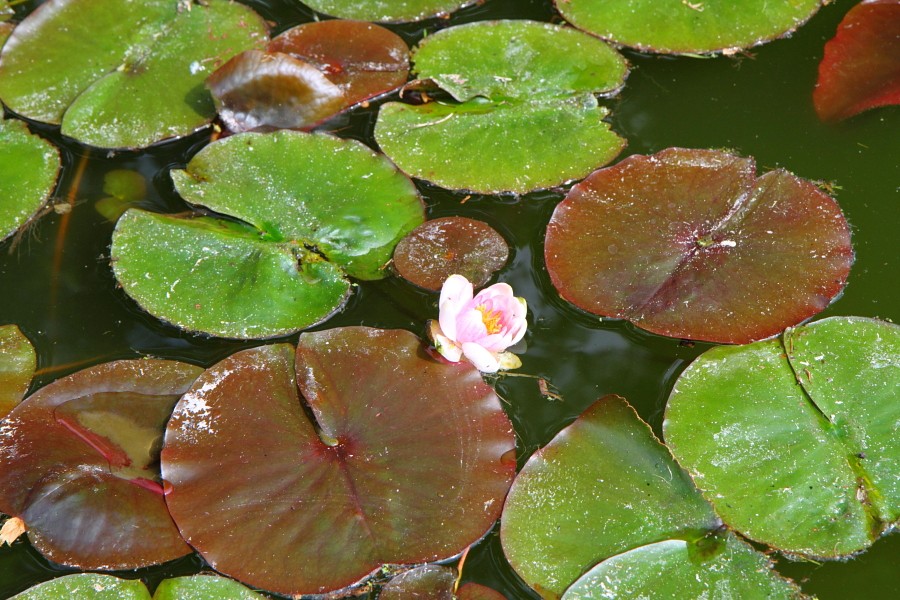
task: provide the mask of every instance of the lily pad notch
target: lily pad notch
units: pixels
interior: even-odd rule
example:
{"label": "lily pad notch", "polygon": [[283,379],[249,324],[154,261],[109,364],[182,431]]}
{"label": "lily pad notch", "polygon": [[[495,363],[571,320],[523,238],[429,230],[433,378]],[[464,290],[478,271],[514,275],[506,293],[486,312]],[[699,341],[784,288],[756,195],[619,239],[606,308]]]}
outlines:
{"label": "lily pad notch", "polygon": [[125,292],[151,314],[187,330],[224,337],[255,339],[290,334],[325,320],[344,305],[351,292],[350,276],[360,280],[378,280],[390,274],[385,268],[398,241],[424,220],[424,205],[413,183],[382,156],[353,140],[343,140],[324,134],[309,134],[285,130],[267,134],[243,133],[212,143],[195,156],[183,171],[172,172],[177,191],[188,201],[226,216],[229,220],[213,216],[174,217],[131,208],[119,220],[112,238],[112,266]]}

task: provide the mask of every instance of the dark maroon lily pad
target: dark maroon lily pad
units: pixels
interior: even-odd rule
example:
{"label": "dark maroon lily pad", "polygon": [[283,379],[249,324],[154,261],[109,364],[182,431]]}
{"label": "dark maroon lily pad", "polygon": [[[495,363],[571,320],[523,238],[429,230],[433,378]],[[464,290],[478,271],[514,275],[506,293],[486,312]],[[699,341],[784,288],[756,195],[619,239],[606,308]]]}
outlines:
{"label": "dark maroon lily pad", "polygon": [[309,129],[336,114],[359,103],[392,90],[406,82],[409,69],[409,50],[402,38],[382,27],[369,23],[354,21],[326,21],[305,24],[290,29],[271,41],[267,52],[250,50],[234,57],[210,76],[206,83],[212,94],[221,119],[231,132],[279,129]]}
{"label": "dark maroon lily pad", "polygon": [[183,535],[213,567],[251,585],[289,595],[327,592],[348,586],[384,564],[426,562],[455,555],[483,535],[496,519],[514,472],[514,435],[496,395],[471,365],[441,363],[428,357],[420,340],[407,331],[352,327],[301,334],[297,351],[285,344],[259,347],[237,353],[208,369],[178,404],[168,425],[161,471],[170,488],[166,501]]}
{"label": "dark maroon lily pad", "polygon": [[345,98],[345,106],[349,107],[397,88],[406,83],[409,72],[409,48],[402,38],[385,28],[368,22],[344,20],[329,20],[303,24],[288,30],[273,38],[269,45],[269,51],[289,54],[314,66],[323,72],[326,77],[343,91]]}
{"label": "dark maroon lily pad", "polygon": [[546,232],[545,258],[552,281],[564,299],[594,314],[626,319],[651,332],[674,337],[740,344],[773,336],[821,311],[843,290],[853,257],[848,226],[836,202],[812,183],[780,169],[755,177],[755,161],[718,151],[671,148],[651,156],[633,155],[615,166],[597,171],[572,189],[566,199],[557,206]]}
{"label": "dark maroon lily pad", "polygon": [[158,470],[158,455],[166,421],[178,397],[188,388],[202,369],[187,364],[160,360],[134,360],[106,363],[65,377],[39,390],[10,413],[0,429],[0,511],[20,518],[26,523],[32,545],[53,562],[85,569],[131,569],[171,560],[190,552],[167,511]]}
{"label": "dark maroon lily pad", "polygon": [[463,217],[446,217],[427,221],[415,229],[399,242],[393,254],[393,266],[400,276],[418,286],[435,291],[440,290],[447,277],[454,274],[464,275],[477,288],[486,284],[494,273],[506,264],[509,254],[508,244],[498,232],[484,222]]}
{"label": "dark maroon lily pad", "polygon": [[817,113],[823,121],[838,121],[875,107],[900,104],[900,3],[895,0],[866,0],[853,7],[844,17],[835,36],[826,44],[813,97]]}

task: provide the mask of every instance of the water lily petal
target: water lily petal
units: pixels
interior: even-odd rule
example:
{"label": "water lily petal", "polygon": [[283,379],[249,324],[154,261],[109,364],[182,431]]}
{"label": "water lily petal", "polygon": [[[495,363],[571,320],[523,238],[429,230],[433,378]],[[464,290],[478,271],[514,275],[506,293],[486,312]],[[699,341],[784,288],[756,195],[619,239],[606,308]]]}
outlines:
{"label": "water lily petal", "polygon": [[467,342],[462,344],[462,351],[465,356],[479,371],[487,373],[496,373],[500,368],[500,364],[495,355],[476,343]]}
{"label": "water lily petal", "polygon": [[477,298],[513,297],[513,290],[507,283],[496,283],[482,290],[478,293]]}
{"label": "water lily petal", "polygon": [[517,320],[517,328],[511,328],[510,332],[511,336],[511,341],[510,346],[518,342],[523,338],[527,328],[527,323],[526,319],[527,311],[527,304],[525,299],[521,297],[516,297],[515,299],[520,306],[521,312],[517,312],[515,313]]}
{"label": "water lily petal", "polygon": [[441,329],[446,337],[452,340],[457,340],[457,319],[460,312],[473,298],[473,286],[466,278],[460,275],[451,275],[444,283],[442,287],[439,302],[439,321]]}
{"label": "water lily petal", "polygon": [[450,362],[459,362],[462,357],[462,348],[442,333],[440,325],[437,321],[433,320],[429,322],[429,336],[437,352]]}
{"label": "water lily petal", "polygon": [[459,315],[456,320],[456,335],[455,340],[457,343],[474,342],[480,343],[482,339],[488,336],[488,332],[485,324],[483,320],[483,314],[474,308],[468,308]]}

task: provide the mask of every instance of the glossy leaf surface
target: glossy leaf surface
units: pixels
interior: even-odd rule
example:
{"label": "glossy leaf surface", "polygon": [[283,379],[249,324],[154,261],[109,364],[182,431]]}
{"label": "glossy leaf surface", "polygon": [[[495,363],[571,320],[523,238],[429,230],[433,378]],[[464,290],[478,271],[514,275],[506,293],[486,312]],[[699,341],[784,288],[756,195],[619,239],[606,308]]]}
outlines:
{"label": "glossy leaf surface", "polygon": [[527,583],[545,597],[557,598],[591,566],[605,559],[636,547],[673,537],[695,540],[717,525],[717,519],[690,480],[633,410],[621,397],[609,396],[596,403],[528,460],[512,486],[501,518],[501,536],[504,552],[511,565]]}
{"label": "glossy leaf surface", "polygon": [[819,66],[819,76],[813,95],[814,104],[819,117],[825,121],[841,120],[875,107],[900,104],[900,3],[895,0],[864,0],[849,10],[842,21],[834,38],[825,45],[824,56]]}
{"label": "glossy leaf surface", "polygon": [[384,158],[355,141],[281,130],[271,134],[238,134],[207,146],[192,159],[185,170],[172,172],[177,189],[186,200],[243,221],[239,223],[208,217],[185,219],[132,210],[122,216],[113,235],[112,256],[115,274],[127,293],[151,314],[184,328],[226,337],[263,338],[293,332],[324,320],[343,305],[350,291],[347,275],[361,279],[380,279],[397,242],[424,219],[423,205],[414,185]]}
{"label": "glossy leaf surface", "polygon": [[344,98],[344,109],[397,88],[406,82],[409,72],[409,48],[402,38],[385,28],[367,22],[340,20],[329,20],[302,24],[292,28],[273,38],[268,47],[269,51],[289,54],[314,66],[322,72],[328,80],[340,89]]}
{"label": "glossy leaf surface", "polygon": [[276,129],[299,129],[308,128],[338,112],[344,105],[342,91],[313,66],[286,54],[248,50],[234,57],[212,74],[206,82],[215,102],[218,114],[228,129],[233,132]]}
{"label": "glossy leaf surface", "polygon": [[6,416],[23,398],[29,387],[37,365],[37,360],[34,348],[26,336],[14,325],[0,326],[0,419]]}
{"label": "glossy leaf surface", "polygon": [[171,0],[131,2],[124,0],[52,0],[39,7],[17,27],[4,46],[0,60],[0,97],[11,110],[28,118],[61,125],[62,133],[89,145],[112,148],[140,148],[168,138],[183,136],[207,125],[215,113],[212,100],[202,87],[203,80],[215,67],[241,51],[267,43],[265,23],[245,5],[219,0],[190,4],[190,10]]}
{"label": "glossy leaf surface", "polygon": [[895,428],[900,416],[900,326],[865,318],[835,317],[787,331],[782,338],[739,347],[716,347],[694,361],[676,382],[667,409],[664,430],[669,447],[728,525],[750,538],[792,553],[825,558],[843,557],[863,549],[900,518],[900,487],[896,475],[900,466],[900,447]]}
{"label": "glossy leaf surface", "polygon": [[461,103],[432,102],[417,106],[393,102],[381,106],[375,132],[380,147],[406,173],[445,187],[486,193],[509,192],[521,193],[549,187],[584,176],[591,170],[613,159],[625,144],[602,120],[608,112],[598,104],[594,94],[614,92],[621,86],[628,71],[625,61],[617,52],[599,40],[570,28],[529,21],[497,21],[476,23],[450,28],[427,37],[414,52],[415,69],[419,79],[432,81]]}
{"label": "glossy leaf surface", "polygon": [[0,432],[0,511],[24,519],[32,545],[53,562],[85,569],[131,569],[171,560],[190,552],[168,514],[159,480],[158,455],[165,424],[178,397],[187,389],[202,369],[182,363],[157,360],[133,360],[102,364],[60,379],[31,395],[8,415]]}
{"label": "glossy leaf surface", "polygon": [[706,0],[695,2],[683,0],[556,0],[556,6],[565,19],[577,27],[615,43],[646,51],[676,54],[714,52],[750,47],[788,34],[809,19],[820,8],[821,0]]}
{"label": "glossy leaf surface", "polygon": [[419,600],[454,600],[453,587],[457,577],[456,571],[449,567],[429,564],[418,567],[400,574],[385,585],[378,596],[379,600],[404,600],[412,598]]}
{"label": "glossy leaf surface", "polygon": [[612,167],[600,170],[572,188],[566,199],[556,207],[546,232],[545,259],[553,284],[565,299],[590,313],[626,319],[656,334],[726,343],[742,343],[767,338],[823,310],[843,290],[853,257],[848,226],[836,202],[814,184],[779,169],[756,178],[754,161],[717,151],[670,148],[651,156],[634,155]]}
{"label": "glossy leaf surface", "polygon": [[212,575],[195,575],[168,579],[160,583],[153,596],[153,600],[264,600],[264,596],[253,591],[233,580],[223,577]]}
{"label": "glossy leaf surface", "polygon": [[483,383],[477,369],[461,364],[442,364],[426,356],[422,343],[409,332],[350,327],[301,335],[297,352],[289,345],[266,346],[239,352],[207,370],[177,406],[168,426],[162,460],[163,476],[172,487],[166,501],[183,534],[215,569],[255,586],[285,594],[320,593],[349,586],[385,563],[425,562],[454,555],[483,535],[497,517],[514,471],[514,434],[493,390]]}
{"label": "glossy leaf surface", "polygon": [[668,540],[640,547],[608,559],[591,569],[567,590],[561,600],[602,600],[624,598],[739,598],[743,600],[756,600],[795,599],[803,597],[797,587],[774,572],[771,563],[765,556],[731,534],[726,534],[725,539],[717,542],[718,547],[710,551],[711,556],[706,556],[691,544],[682,540]]}
{"label": "glossy leaf surface", "polygon": [[145,585],[139,580],[127,580],[109,575],[90,573],[79,573],[60,577],[41,583],[13,596],[13,600],[59,600],[65,598],[70,598],[74,600],[150,600],[150,595]]}
{"label": "glossy leaf surface", "polygon": [[357,19],[363,21],[395,22],[414,21],[447,14],[464,6],[476,2],[473,0],[304,0],[304,3],[319,12],[344,19]]}
{"label": "glossy leaf surface", "polygon": [[477,288],[486,284],[494,273],[505,265],[509,255],[509,245],[498,232],[482,221],[461,217],[446,217],[427,221],[408,234],[396,247],[393,258],[393,266],[400,276],[418,286],[435,291],[439,291],[449,275],[459,274],[465,277]]}
{"label": "glossy leaf surface", "polygon": [[0,241],[11,235],[30,220],[50,196],[54,188],[60,168],[60,155],[53,145],[39,137],[30,133],[24,122],[13,119],[0,119]]}

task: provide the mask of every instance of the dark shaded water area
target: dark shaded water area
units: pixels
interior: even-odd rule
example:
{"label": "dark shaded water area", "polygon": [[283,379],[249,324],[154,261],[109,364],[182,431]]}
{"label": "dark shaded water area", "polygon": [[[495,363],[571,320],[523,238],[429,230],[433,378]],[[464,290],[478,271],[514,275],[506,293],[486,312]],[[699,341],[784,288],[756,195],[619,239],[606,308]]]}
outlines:
{"label": "dark shaded water area", "polygon": [[[820,316],[855,315],[899,320],[900,265],[897,238],[900,226],[900,111],[896,107],[872,111],[835,126],[818,122],[810,99],[823,46],[854,1],[844,0],[825,7],[792,37],[762,46],[743,56],[709,59],[657,57],[626,52],[633,70],[622,93],[606,101],[613,129],[629,140],[624,155],[652,153],[667,147],[728,148],[756,159],[760,171],[781,166],[804,178],[834,182],[836,197],[852,227],[856,259],[845,293]],[[116,285],[108,261],[112,225],[95,210],[107,171],[133,169],[146,178],[148,194],[140,206],[166,213],[188,209],[175,193],[168,172],[181,166],[208,141],[208,131],[140,153],[106,154],[61,138],[56,129],[35,124],[32,129],[56,143],[63,151],[64,169],[57,192],[57,203],[73,196],[76,205],[67,218],[52,213],[32,225],[14,247],[8,240],[0,248],[0,323],[17,323],[37,348],[40,370],[32,389],[97,362],[148,355],[182,360],[206,366],[238,350],[263,343],[227,341],[186,334],[145,314]],[[497,275],[529,302],[529,327],[522,368],[512,376],[501,376],[495,383],[518,435],[520,463],[598,398],[611,392],[625,396],[659,434],[666,398],[677,376],[708,344],[683,345],[676,340],[654,336],[623,322],[600,320],[565,303],[553,289],[543,263],[543,234],[548,220],[564,189],[518,197],[466,196],[419,183],[430,217],[461,215],[486,221],[505,236],[512,248],[510,263]],[[827,599],[900,597],[900,534],[886,537],[853,561],[819,564],[778,558],[779,571],[798,580],[805,592]],[[357,325],[407,329],[423,336],[425,320],[437,316],[437,297],[395,278],[360,285],[345,310],[317,328]],[[412,45],[427,31],[471,21],[498,18],[557,20],[549,0],[491,0],[444,20],[392,27]],[[463,579],[490,585],[512,598],[537,598],[506,565],[495,528],[467,557]],[[0,549],[0,599],[66,571],[47,562],[24,542]],[[247,2],[275,24],[273,34],[313,18],[313,13],[294,1]],[[377,103],[370,108],[334,119],[325,129],[375,145],[372,136]],[[201,558],[193,556],[164,565],[121,575],[144,578],[152,587],[162,578],[195,572],[205,567]],[[535,377],[550,381],[562,399],[542,398]],[[82,156],[88,162],[77,189],[71,188]],[[19,15],[34,7],[28,4],[18,7]]]}

